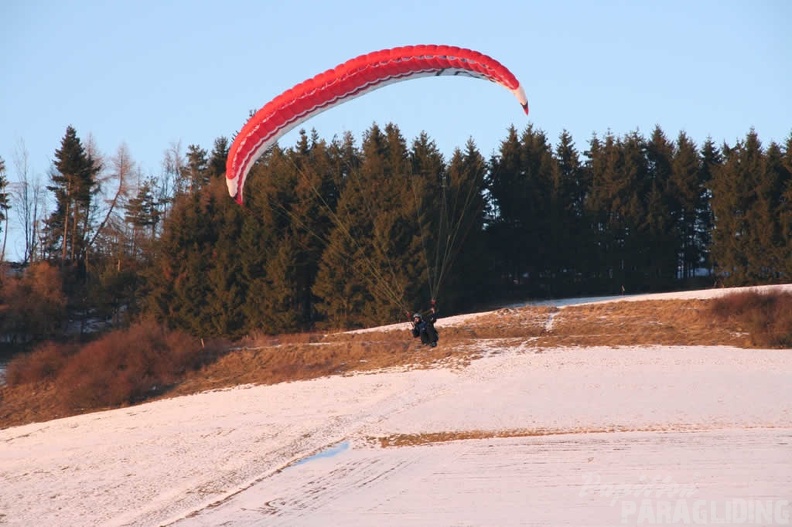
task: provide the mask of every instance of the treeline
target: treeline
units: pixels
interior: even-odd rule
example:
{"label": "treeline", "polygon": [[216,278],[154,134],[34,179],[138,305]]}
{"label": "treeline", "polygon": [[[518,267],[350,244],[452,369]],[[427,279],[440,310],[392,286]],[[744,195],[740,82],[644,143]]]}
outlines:
{"label": "treeline", "polygon": [[732,145],[696,144],[684,132],[671,139],[657,126],[648,138],[639,133],[593,135],[581,151],[566,131],[555,144],[536,128],[510,129],[495,155],[485,159],[472,140],[445,159],[427,133],[407,142],[396,125],[372,126],[358,142],[349,134],[331,141],[303,133],[294,148],[272,150],[252,168],[245,190],[245,206],[238,206],[227,194],[224,173],[229,140],[218,137],[211,152],[190,144],[185,155],[177,143],[166,152],[161,175],[143,177],[124,146],[107,159],[69,127],[55,155],[47,185],[29,176],[23,156],[16,160],[18,192],[6,193],[6,165],[0,160],[0,213],[5,220],[14,209],[24,230],[24,260],[18,273],[9,268],[3,277],[0,327],[7,342],[21,343],[85,333],[97,322],[118,328],[140,318],[153,318],[198,336],[239,337],[252,332],[281,333],[323,328],[351,328],[404,320],[406,312],[427,308],[430,298],[437,298],[444,313],[460,312],[515,298],[631,293],[698,287],[749,285],[792,282],[792,136],[783,144],[762,145],[754,130]]}

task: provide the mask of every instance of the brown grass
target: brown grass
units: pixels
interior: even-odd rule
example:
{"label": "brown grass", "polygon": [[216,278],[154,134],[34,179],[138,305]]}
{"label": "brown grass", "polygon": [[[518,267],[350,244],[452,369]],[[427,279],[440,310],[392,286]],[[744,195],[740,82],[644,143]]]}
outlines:
{"label": "brown grass", "polygon": [[546,428],[523,428],[513,429],[445,431],[415,434],[395,434],[387,436],[365,438],[368,443],[377,445],[383,448],[396,447],[417,446],[467,440],[494,439],[551,436],[581,433],[594,434],[620,432],[653,432],[673,430],[677,431],[681,430],[692,431],[697,429],[694,425],[676,425],[657,426],[627,427],[618,425],[598,427]]}
{"label": "brown grass", "polygon": [[749,342],[739,330],[714,320],[707,310],[708,300],[675,300],[667,301],[618,302],[569,307],[554,321],[553,330],[546,335],[542,342],[546,345],[610,346],[661,345],[731,345],[741,347],[748,347]]}
{"label": "brown grass", "polygon": [[450,346],[424,347],[417,344],[405,333],[393,331],[384,331],[355,334],[341,333],[325,335],[314,335],[309,338],[266,338],[261,341],[248,343],[246,347],[227,354],[189,378],[174,390],[174,394],[186,394],[201,390],[222,388],[240,384],[269,384],[359,372],[378,371],[394,367],[426,368],[436,364],[454,362],[464,365],[468,355]]}
{"label": "brown grass", "polygon": [[0,428],[99,409],[122,406],[166,396],[180,395],[244,384],[269,384],[327,376],[379,371],[390,368],[464,367],[494,344],[501,348],[538,349],[561,346],[725,345],[750,348],[768,346],[767,335],[789,347],[791,294],[774,299],[674,300],[606,303],[565,307],[530,307],[503,309],[450,327],[439,323],[440,346],[428,349],[410,337],[408,329],[345,333],[312,333],[278,336],[255,335],[233,348],[219,343],[206,348],[182,333],[168,333],[150,324],[111,334],[79,350],[49,346],[9,364],[7,385],[0,388]]}

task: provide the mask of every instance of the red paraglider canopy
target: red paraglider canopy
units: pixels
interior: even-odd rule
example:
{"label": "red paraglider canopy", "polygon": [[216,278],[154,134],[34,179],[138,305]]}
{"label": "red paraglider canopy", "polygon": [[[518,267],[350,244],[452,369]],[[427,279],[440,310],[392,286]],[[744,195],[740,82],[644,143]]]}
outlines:
{"label": "red paraglider canopy", "polygon": [[226,175],[229,192],[241,205],[245,181],[253,163],[282,136],[311,117],[341,103],[392,83],[423,76],[462,75],[485,79],[501,85],[513,93],[527,115],[528,107],[526,95],[518,80],[509,70],[493,58],[473,50],[447,45],[414,45],[381,50],[356,57],[299,84],[277,96],[260,109],[244,126],[231,145],[227,161]]}

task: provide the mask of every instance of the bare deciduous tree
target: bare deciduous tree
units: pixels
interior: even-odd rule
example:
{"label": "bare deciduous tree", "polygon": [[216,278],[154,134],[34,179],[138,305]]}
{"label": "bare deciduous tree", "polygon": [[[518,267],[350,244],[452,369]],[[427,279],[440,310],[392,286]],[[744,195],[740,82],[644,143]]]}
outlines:
{"label": "bare deciduous tree", "polygon": [[[132,179],[135,169],[135,163],[126,144],[122,143],[118,148],[115,155],[110,160],[110,170],[108,174],[100,176],[98,180],[101,190],[105,195],[104,203],[106,208],[104,216],[102,220],[95,230],[87,247],[92,247],[106,225],[115,212],[123,205],[122,200],[126,197],[128,188],[128,182]],[[105,190],[109,187],[113,188],[108,192]]]}
{"label": "bare deciduous tree", "polygon": [[23,265],[36,260],[38,255],[39,239],[38,227],[44,207],[44,188],[40,176],[31,174],[29,166],[29,155],[24,141],[19,139],[15,148],[13,161],[17,178],[12,188],[12,199],[18,222],[22,229],[24,246],[22,263]]}
{"label": "bare deciduous tree", "polygon": [[8,230],[8,209],[10,208],[9,197],[6,188],[8,184],[6,173],[5,161],[0,156],[0,213],[5,224],[4,226],[3,233],[2,251],[0,254],[0,261],[5,261],[5,254]]}
{"label": "bare deciduous tree", "polygon": [[158,199],[161,209],[161,214],[163,218],[167,217],[171,205],[175,197],[185,192],[187,183],[184,178],[186,162],[182,149],[181,141],[173,141],[165,152],[162,165],[163,170],[158,187]]}

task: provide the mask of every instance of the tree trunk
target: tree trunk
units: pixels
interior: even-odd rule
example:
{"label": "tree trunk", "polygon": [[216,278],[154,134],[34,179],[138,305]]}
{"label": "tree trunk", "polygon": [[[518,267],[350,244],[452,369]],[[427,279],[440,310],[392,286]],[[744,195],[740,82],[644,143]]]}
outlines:
{"label": "tree trunk", "polygon": [[63,222],[62,250],[61,267],[65,264],[68,254],[67,242],[68,238],[69,214],[70,203],[67,199],[66,204],[66,210],[64,211]]}
{"label": "tree trunk", "polygon": [[9,224],[7,211],[6,210],[5,224],[3,240],[2,249],[2,254],[0,254],[0,261],[5,261],[5,253],[7,240],[8,228],[8,222]]}

